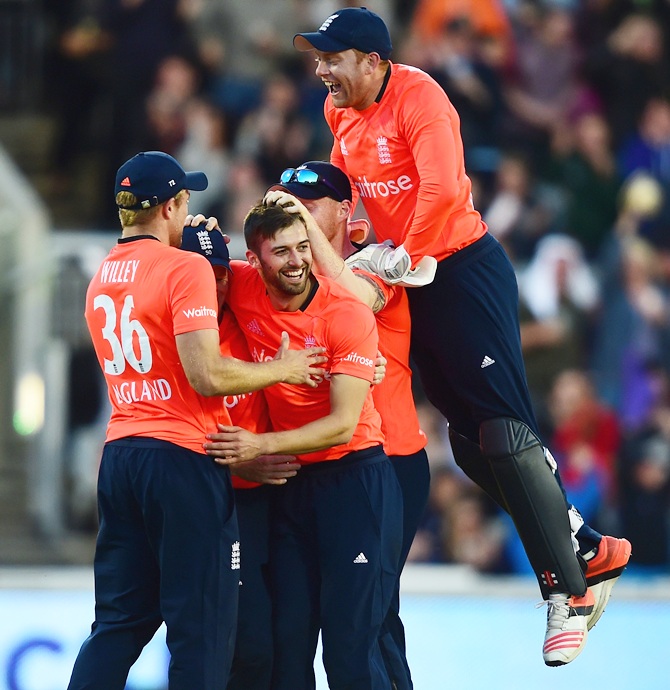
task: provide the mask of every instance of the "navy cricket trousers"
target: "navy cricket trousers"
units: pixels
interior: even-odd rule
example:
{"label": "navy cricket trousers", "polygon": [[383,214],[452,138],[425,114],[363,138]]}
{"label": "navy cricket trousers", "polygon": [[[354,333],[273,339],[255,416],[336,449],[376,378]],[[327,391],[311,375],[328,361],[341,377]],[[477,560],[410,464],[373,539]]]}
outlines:
{"label": "navy cricket trousers", "polygon": [[129,669],[164,620],[167,628],[167,643],[171,657],[168,673],[170,690],[226,690],[234,642],[239,574],[238,530],[229,470],[205,456],[158,439],[130,437],[105,444],[98,479],[99,530],[94,561],[95,587],[95,622],[77,657],[68,690],[124,690]]}
{"label": "navy cricket trousers", "polygon": [[402,539],[402,496],[395,472],[389,459],[379,446],[350,454],[339,460],[303,466],[297,475],[277,491],[271,524],[271,575],[275,622],[274,631],[275,653],[272,690],[313,690],[315,686],[313,664],[320,630],[322,635],[323,661],[331,690],[389,690],[391,684],[385,669],[378,638],[394,592]]}
{"label": "navy cricket trousers", "polygon": [[269,514],[272,497],[278,487],[268,485],[234,490],[239,525],[241,554],[238,621],[234,656],[227,690],[269,690],[272,672],[273,654],[272,625],[272,605],[269,578]]}
{"label": "navy cricket trousers", "polygon": [[433,282],[425,287],[407,289],[412,322],[411,354],[420,374],[421,382],[428,399],[447,419],[452,429],[478,444],[480,422],[493,418],[508,417],[522,421],[538,436],[539,432],[528,389],[520,340],[518,313],[518,289],[514,269],[499,242],[491,234],[485,234],[481,239],[440,262]]}
{"label": "navy cricket trousers", "polygon": [[409,667],[406,657],[406,647],[404,626],[400,617],[400,578],[420,522],[426,509],[430,488],[430,470],[428,457],[425,448],[411,455],[403,456],[389,456],[401,488],[403,503],[403,526],[402,545],[399,557],[397,577],[390,606],[380,632],[380,645],[385,664],[391,680],[395,683],[394,690],[411,690],[413,686]]}
{"label": "navy cricket trousers", "polygon": [[[412,322],[411,354],[419,370],[421,381],[428,399],[445,416],[453,430],[479,445],[479,428],[482,421],[504,417],[513,418],[524,423],[540,438],[539,431],[528,388],[520,339],[518,312],[518,287],[513,267],[500,243],[488,233],[471,245],[440,262],[433,282],[425,287],[407,289]],[[601,536],[585,523],[576,534],[582,549],[587,550],[599,542]],[[570,505],[564,491],[559,472],[554,473],[564,495],[567,509]],[[491,473],[490,482],[495,482]]]}

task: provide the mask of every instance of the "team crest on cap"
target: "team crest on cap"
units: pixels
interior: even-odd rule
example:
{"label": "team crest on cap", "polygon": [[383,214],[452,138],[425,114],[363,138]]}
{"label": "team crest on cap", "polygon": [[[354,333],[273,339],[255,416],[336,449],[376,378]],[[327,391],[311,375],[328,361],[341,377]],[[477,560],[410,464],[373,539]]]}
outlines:
{"label": "team crest on cap", "polygon": [[201,230],[196,233],[201,249],[204,253],[209,256],[213,253],[213,245],[211,239],[210,232],[206,230]]}
{"label": "team crest on cap", "polygon": [[327,18],[319,28],[318,30],[321,31],[326,31],[334,20],[335,19],[339,17],[339,15],[337,14],[333,14]]}

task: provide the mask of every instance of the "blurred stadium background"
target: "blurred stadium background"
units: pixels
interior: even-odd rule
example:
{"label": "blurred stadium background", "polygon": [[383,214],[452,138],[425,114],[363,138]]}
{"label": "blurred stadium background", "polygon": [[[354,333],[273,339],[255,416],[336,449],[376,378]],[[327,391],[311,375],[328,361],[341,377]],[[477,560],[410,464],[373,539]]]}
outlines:
{"label": "blurred stadium background", "polygon": [[[216,182],[218,197],[200,198],[207,210],[219,214],[232,238],[232,255],[244,256],[238,218],[285,166],[329,154],[320,114],[321,91],[309,88],[311,66],[293,56],[289,39],[296,30],[313,27],[339,4],[323,0],[233,1],[139,0],[169,14],[193,46],[157,60],[147,88],[114,78],[114,43],[126,45],[122,29],[112,36],[99,18],[124,4],[119,0],[0,0],[0,501],[0,690],[54,690],[65,686],[77,649],[87,632],[92,614],[91,565],[95,531],[95,473],[108,412],[82,318],[85,287],[97,264],[118,237],[107,197],[109,170],[127,156],[117,137],[131,152],[154,147],[172,151],[190,167],[204,167]],[[606,615],[592,633],[583,656],[565,669],[546,669],[540,657],[545,610],[536,610],[537,588],[524,572],[513,573],[510,558],[484,562],[429,545],[430,538],[443,537],[445,516],[434,511],[403,578],[403,613],[408,635],[408,652],[417,690],[574,688],[578,684],[658,690],[670,687],[667,659],[670,601],[668,549],[669,455],[662,452],[653,465],[665,472],[653,494],[637,496],[640,515],[649,507],[657,511],[647,524],[650,559],[635,564],[616,587]],[[505,240],[521,267],[530,264],[542,235],[570,231],[566,184],[584,172],[578,165],[553,188],[524,168],[534,192],[521,201],[512,194],[495,194],[511,167],[541,152],[551,157],[562,146],[583,155],[575,141],[584,111],[603,113],[612,138],[610,149],[597,151],[590,161],[623,151],[624,134],[634,134],[636,125],[622,125],[622,110],[639,102],[635,118],[655,96],[667,103],[670,6],[667,2],[560,0],[491,2],[481,4],[503,10],[502,34],[510,33],[516,50],[533,44],[539,64],[550,55],[587,57],[597,50],[643,51],[660,40],[660,55],[608,62],[622,80],[612,94],[601,93],[599,106],[582,104],[547,128],[524,121],[522,106],[508,129],[475,133],[476,109],[466,117],[469,168],[490,226]],[[670,133],[668,128],[657,147],[666,165],[646,170],[653,183],[631,205],[661,266],[653,287],[665,306],[660,318],[660,353],[653,362],[667,373],[670,354],[669,225],[660,208],[670,196]],[[371,1],[366,5],[393,19],[394,43],[410,59],[428,59],[410,39],[430,20],[429,1]],[[466,24],[444,13],[444,85],[468,107],[457,81],[474,66],[453,48],[467,39]],[[165,690],[166,651],[160,633],[133,670],[127,690]],[[443,424],[423,407],[432,458],[440,485],[450,468]],[[603,243],[620,232],[622,176],[610,188]],[[547,36],[557,17],[570,20],[578,45],[563,41],[553,54],[537,36]],[[138,120],[120,121],[117,106],[129,100],[123,87],[145,104],[151,127],[136,127]],[[619,503],[605,492],[596,519],[622,535]],[[532,104],[511,88],[518,78],[502,68],[496,78],[507,107]],[[476,535],[487,548],[503,531],[496,517],[487,513],[486,533]],[[577,236],[596,276],[601,267],[591,239]],[[507,141],[526,146],[523,158],[505,158]],[[580,210],[599,196],[585,183]],[[657,92],[646,81],[651,63],[662,85]],[[478,27],[486,47],[500,37]],[[269,133],[276,127],[283,148],[275,150]],[[618,372],[610,366],[602,391]],[[616,409],[626,438],[625,414]],[[325,690],[323,671],[319,668],[319,690]],[[120,76],[128,78],[128,63],[122,63]],[[238,35],[241,19],[250,35]]]}

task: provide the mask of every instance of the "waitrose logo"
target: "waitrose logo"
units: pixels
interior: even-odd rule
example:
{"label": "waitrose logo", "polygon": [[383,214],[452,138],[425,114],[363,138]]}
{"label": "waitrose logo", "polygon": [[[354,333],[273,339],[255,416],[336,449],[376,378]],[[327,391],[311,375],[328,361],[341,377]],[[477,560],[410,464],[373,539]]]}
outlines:
{"label": "waitrose logo", "polygon": [[218,317],[216,311],[205,306],[197,308],[192,308],[187,310],[183,310],[184,315],[188,318],[200,317],[205,316],[213,316],[214,318]]}
{"label": "waitrose logo", "polygon": [[362,356],[355,352],[351,352],[342,360],[344,361],[353,362],[361,364],[365,366],[374,367],[374,361],[368,358]]}

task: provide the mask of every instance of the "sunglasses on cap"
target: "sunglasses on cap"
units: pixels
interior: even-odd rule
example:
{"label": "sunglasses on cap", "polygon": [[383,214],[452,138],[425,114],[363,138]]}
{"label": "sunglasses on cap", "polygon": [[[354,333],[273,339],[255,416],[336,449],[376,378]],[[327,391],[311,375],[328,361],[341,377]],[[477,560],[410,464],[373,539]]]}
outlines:
{"label": "sunglasses on cap", "polygon": [[336,196],[338,201],[343,201],[344,199],[340,191],[336,188],[324,177],[315,171],[305,168],[300,169],[288,168],[281,173],[280,180],[280,184],[287,184],[295,182],[302,185],[313,186],[321,184],[331,190]]}

